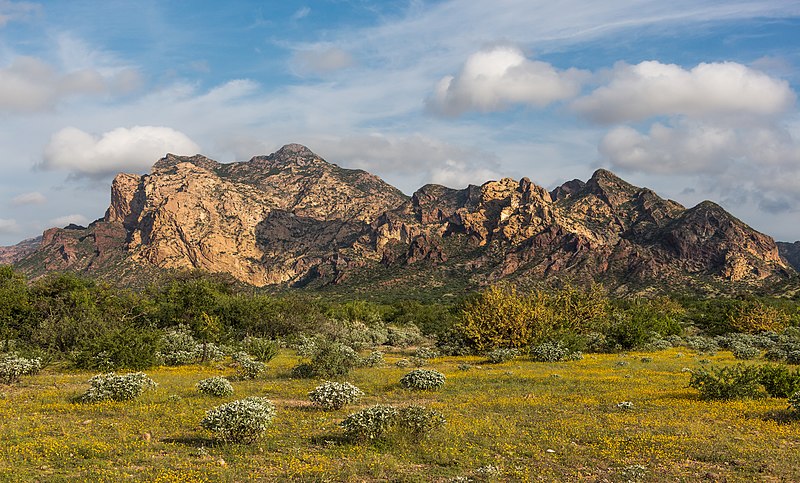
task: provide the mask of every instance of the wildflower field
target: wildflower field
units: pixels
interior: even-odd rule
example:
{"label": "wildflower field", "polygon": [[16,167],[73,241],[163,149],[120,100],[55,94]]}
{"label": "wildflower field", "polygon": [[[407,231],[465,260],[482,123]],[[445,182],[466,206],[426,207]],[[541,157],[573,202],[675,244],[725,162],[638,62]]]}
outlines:
{"label": "wildflower field", "polygon": [[[0,386],[0,479],[7,481],[644,481],[800,481],[800,420],[787,407],[787,399],[770,398],[704,402],[688,384],[692,371],[704,366],[732,365],[736,362],[728,351],[713,356],[675,349],[646,353],[590,354],[581,360],[553,363],[534,362],[525,357],[490,365],[482,357],[442,357],[429,360],[426,366],[447,376],[440,390],[405,390],[398,381],[410,371],[393,364],[409,353],[387,353],[385,366],[357,368],[346,379],[365,393],[355,404],[328,412],[310,403],[308,395],[321,380],[291,378],[291,368],[299,361],[293,350],[283,349],[256,379],[233,379],[235,394],[219,398],[197,391],[198,381],[216,376],[234,376],[235,370],[225,361],[206,364],[155,368],[146,372],[159,386],[130,402],[78,403],[94,373],[47,370],[12,385]],[[422,405],[442,413],[447,423],[423,439],[392,438],[356,443],[344,439],[339,424],[349,413],[377,404]],[[275,416],[264,437],[254,444],[221,443],[199,425],[208,410],[221,404],[250,396],[267,397],[275,406]]]}

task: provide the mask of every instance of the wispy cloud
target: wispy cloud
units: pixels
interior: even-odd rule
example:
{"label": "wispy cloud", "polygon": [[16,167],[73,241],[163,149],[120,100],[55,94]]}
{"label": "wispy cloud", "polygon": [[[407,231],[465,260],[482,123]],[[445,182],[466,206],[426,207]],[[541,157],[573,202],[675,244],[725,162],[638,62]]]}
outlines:
{"label": "wispy cloud", "polygon": [[45,204],[47,202],[47,198],[43,194],[39,192],[27,192],[14,197],[11,201],[12,206],[39,205]]}

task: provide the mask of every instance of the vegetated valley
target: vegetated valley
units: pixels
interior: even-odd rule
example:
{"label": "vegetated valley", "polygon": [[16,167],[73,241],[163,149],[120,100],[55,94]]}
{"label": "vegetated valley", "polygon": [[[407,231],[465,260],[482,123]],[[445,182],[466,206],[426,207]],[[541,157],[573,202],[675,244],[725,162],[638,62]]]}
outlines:
{"label": "vegetated valley", "polygon": [[166,156],[145,176],[119,174],[112,187],[112,202],[104,217],[89,226],[47,230],[42,238],[2,250],[0,274],[0,478],[9,481],[699,481],[800,481],[800,300],[793,244],[776,244],[709,201],[688,209],[600,170],[586,182],[575,180],[549,192],[526,180],[503,180],[457,190],[429,184],[409,198],[368,172],[338,169],[299,145],[288,145],[277,153],[226,166],[203,157]]}

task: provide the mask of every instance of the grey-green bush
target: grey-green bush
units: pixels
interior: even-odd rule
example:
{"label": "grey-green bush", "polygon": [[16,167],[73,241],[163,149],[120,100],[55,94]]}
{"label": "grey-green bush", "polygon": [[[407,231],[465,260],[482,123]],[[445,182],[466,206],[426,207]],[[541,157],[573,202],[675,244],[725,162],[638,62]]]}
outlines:
{"label": "grey-green bush", "polygon": [[234,389],[229,380],[224,377],[218,376],[213,377],[201,380],[196,385],[197,390],[202,394],[218,397],[226,397],[231,395],[234,393]]}
{"label": "grey-green bush", "polygon": [[345,437],[353,441],[372,441],[386,436],[395,424],[398,416],[398,412],[396,408],[386,405],[376,405],[352,414],[348,415],[340,424],[344,431]]}
{"label": "grey-green bush", "polygon": [[253,443],[261,438],[272,421],[275,415],[275,408],[271,401],[263,397],[249,397],[244,399],[234,401],[214,408],[208,411],[200,423],[202,427],[217,434],[220,439],[225,442],[242,443]]}
{"label": "grey-green bush", "polygon": [[530,352],[530,356],[533,361],[540,362],[557,362],[582,359],[582,353],[576,351],[574,352],[568,347],[559,341],[547,342],[531,347]]}
{"label": "grey-green bush", "polygon": [[445,383],[446,379],[445,375],[435,370],[421,369],[416,369],[403,376],[400,381],[401,386],[405,388],[419,390],[431,390],[440,389]]}
{"label": "grey-green bush", "polygon": [[264,372],[266,367],[264,363],[253,359],[245,352],[238,352],[232,356],[237,368],[237,376],[241,379],[255,379]]}
{"label": "grey-green bush", "polygon": [[329,381],[325,381],[309,393],[309,397],[312,403],[327,410],[337,410],[358,400],[364,394],[359,388],[352,384],[347,382],[342,383]]}
{"label": "grey-green bush", "polygon": [[113,372],[104,374],[99,374],[89,379],[90,388],[79,398],[81,402],[90,403],[105,401],[109,400],[114,401],[125,401],[134,399],[141,395],[145,390],[154,389],[158,385],[145,374],[141,372],[118,375]]}
{"label": "grey-green bush", "polygon": [[512,360],[519,355],[519,351],[517,349],[503,348],[499,348],[493,350],[486,353],[486,362],[493,364],[497,364],[505,362]]}
{"label": "grey-green bush", "polygon": [[435,410],[423,406],[413,405],[402,408],[398,411],[397,424],[398,428],[405,433],[415,439],[421,439],[426,437],[432,432],[441,428],[445,425],[446,420],[443,414]]}

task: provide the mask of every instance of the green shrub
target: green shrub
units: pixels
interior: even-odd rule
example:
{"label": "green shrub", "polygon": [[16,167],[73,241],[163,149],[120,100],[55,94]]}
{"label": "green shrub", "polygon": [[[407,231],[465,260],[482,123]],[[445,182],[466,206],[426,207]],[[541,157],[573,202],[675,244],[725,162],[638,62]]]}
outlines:
{"label": "green shrub", "polygon": [[780,365],[764,365],[759,368],[759,382],[771,397],[787,397],[793,393],[800,390],[800,369],[796,369],[791,372],[787,367]]}
{"label": "green shrub", "polygon": [[402,408],[398,411],[397,424],[398,428],[405,433],[415,439],[421,439],[427,437],[430,433],[443,427],[446,422],[445,416],[438,411],[421,406],[413,405]]}
{"label": "green shrub", "polygon": [[118,375],[112,372],[104,374],[100,374],[89,379],[90,387],[80,398],[81,402],[91,403],[105,401],[109,400],[114,401],[125,401],[134,399],[141,395],[145,390],[154,388],[158,385],[145,374],[141,372]]}
{"label": "green shrub", "polygon": [[265,371],[266,367],[265,363],[252,359],[246,352],[238,352],[232,356],[237,368],[237,376],[241,379],[254,379],[261,375]]}
{"label": "green shrub", "polygon": [[519,351],[515,349],[499,348],[500,349],[495,349],[486,353],[486,362],[493,364],[497,364],[509,361],[514,359],[519,355]]}
{"label": "green shrub", "polygon": [[197,390],[202,394],[218,397],[226,397],[231,395],[234,393],[234,389],[229,380],[224,377],[218,376],[213,377],[201,380],[196,385]]}
{"label": "green shrub", "polygon": [[310,363],[301,363],[291,369],[291,376],[294,378],[305,379],[312,378],[315,376],[313,368]]}
{"label": "green shrub", "polygon": [[18,382],[23,375],[32,375],[38,373],[41,368],[41,360],[37,358],[30,359],[19,357],[15,355],[7,355],[0,362],[0,383],[5,384],[10,384]]}
{"label": "green shrub", "polygon": [[446,378],[444,374],[434,370],[420,369],[416,369],[403,376],[400,381],[402,387],[409,389],[424,390],[431,390],[440,389],[445,384]]}
{"label": "green shrub", "polygon": [[302,371],[298,370],[296,374],[308,374],[312,377],[332,378],[337,377],[343,377],[350,373],[353,368],[358,367],[361,363],[361,359],[355,351],[348,346],[335,342],[323,340],[319,340],[315,343],[311,360],[308,364],[309,368]]}
{"label": "green shrub", "polygon": [[340,424],[344,431],[345,437],[353,441],[373,441],[384,437],[392,429],[396,422],[398,415],[397,409],[391,406],[383,405],[376,405],[352,414],[348,415]]}
{"label": "green shrub", "polygon": [[247,337],[243,342],[243,349],[257,361],[267,363],[273,359],[278,354],[279,348],[276,342],[268,339],[255,337]]}
{"label": "green shrub", "polygon": [[759,371],[757,367],[741,364],[734,366],[707,369],[703,368],[693,371],[689,385],[700,392],[700,397],[705,400],[725,400],[743,398],[756,398],[764,396],[764,390],[761,385]]}
{"label": "green shrub", "polygon": [[327,410],[337,410],[356,401],[363,396],[363,392],[356,386],[347,382],[342,383],[325,381],[308,394],[311,402]]}
{"label": "green shrub", "polygon": [[533,361],[540,362],[557,362],[575,360],[579,360],[583,358],[582,353],[578,352],[574,352],[560,341],[550,341],[531,347],[530,352],[530,356]]}
{"label": "green shrub", "polygon": [[111,330],[91,339],[87,339],[73,356],[73,360],[77,368],[88,369],[110,370],[123,368],[137,370],[146,369],[159,364],[158,351],[161,338],[161,331],[140,327],[128,326],[114,330]]}
{"label": "green shrub", "polygon": [[222,441],[237,443],[253,443],[262,437],[275,415],[275,408],[271,401],[262,397],[249,397],[216,407],[208,411],[200,423],[202,427],[217,434]]}

